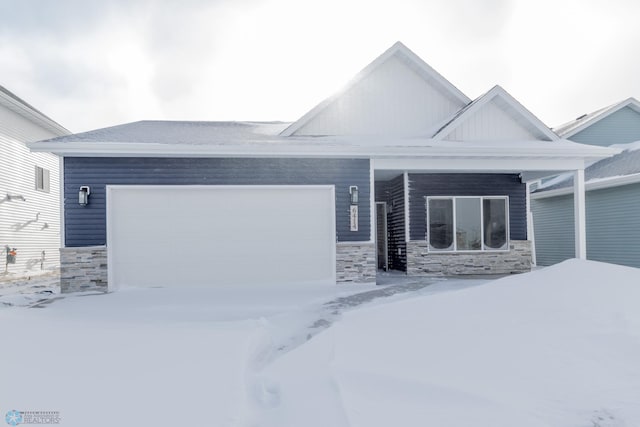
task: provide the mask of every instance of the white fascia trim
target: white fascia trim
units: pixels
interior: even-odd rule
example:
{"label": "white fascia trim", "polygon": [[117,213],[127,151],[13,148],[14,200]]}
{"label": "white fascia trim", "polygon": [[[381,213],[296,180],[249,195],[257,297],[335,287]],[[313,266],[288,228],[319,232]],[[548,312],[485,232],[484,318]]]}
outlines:
{"label": "white fascia trim", "polygon": [[637,112],[640,113],[640,102],[634,98],[631,97],[613,106],[597,115],[594,116],[586,120],[578,126],[562,134],[562,138],[568,139],[578,133],[594,124],[611,115],[623,108],[629,106]]}
{"label": "white fascia trim", "polygon": [[7,95],[1,92],[0,93],[0,98],[5,105],[11,110],[24,117],[28,120],[42,128],[47,129],[57,136],[62,136],[71,134],[71,132],[51,119],[21,103]]}
{"label": "white fascia trim", "polygon": [[455,129],[461,125],[480,109],[495,98],[499,97],[511,108],[525,118],[538,130],[552,141],[556,141],[560,139],[558,135],[546,126],[541,121],[500,86],[496,85],[490,91],[483,95],[477,100],[465,111],[436,134],[433,138],[437,140],[441,140],[447,136]]}
{"label": "white fascia trim", "polygon": [[461,172],[487,172],[520,173],[524,171],[542,171],[571,170],[585,167],[583,159],[543,158],[516,158],[512,159],[500,158],[454,158],[434,157],[428,158],[376,159],[376,170],[384,170],[418,172]]}
{"label": "white fascia trim", "polygon": [[574,159],[579,158],[584,161],[597,161],[619,153],[622,149],[574,144],[567,147],[560,147],[549,141],[549,147],[537,147],[516,146],[472,144],[452,145],[438,143],[427,139],[423,141],[424,146],[414,145],[343,145],[329,141],[325,144],[284,144],[206,145],[100,142],[43,142],[27,143],[28,148],[33,152],[48,152],[59,155],[71,157],[85,156],[94,157],[272,157],[370,158],[435,158],[440,157],[463,158],[565,158]]}
{"label": "white fascia trim", "polygon": [[[586,182],[585,187],[586,191],[590,191],[615,187],[632,184],[640,183],[640,173],[632,174],[631,175],[619,176],[608,178],[604,178]],[[539,193],[535,192],[531,194],[531,198],[535,200],[571,194],[573,194],[573,186],[553,190],[545,191]]]}

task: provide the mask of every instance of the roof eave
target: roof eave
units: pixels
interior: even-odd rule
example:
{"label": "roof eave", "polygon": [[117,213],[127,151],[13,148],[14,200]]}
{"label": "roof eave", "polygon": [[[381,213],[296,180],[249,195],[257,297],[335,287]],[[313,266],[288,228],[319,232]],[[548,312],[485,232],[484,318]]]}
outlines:
{"label": "roof eave", "polygon": [[[571,128],[565,132],[560,132],[559,135],[564,139],[570,138],[580,132],[620,110],[625,107],[630,106],[635,110],[640,113],[640,102],[634,98],[630,97],[619,103],[606,108],[601,112],[583,120],[578,126]],[[568,124],[558,126],[560,128]]]}
{"label": "roof eave", "polygon": [[47,116],[22,102],[20,102],[16,99],[11,97],[0,91],[0,98],[7,104],[9,108],[31,121],[49,130],[54,134],[60,136],[72,134],[71,132]]}
{"label": "roof eave", "polygon": [[281,144],[207,145],[136,143],[109,142],[79,142],[62,143],[48,142],[36,142],[26,144],[32,152],[49,152],[63,157],[80,156],[96,157],[105,156],[138,156],[142,157],[161,156],[190,157],[339,157],[366,158],[384,157],[405,158],[424,157],[477,158],[562,158],[581,159],[587,162],[597,161],[619,153],[620,149],[591,146],[547,147],[514,147],[506,152],[504,146],[492,146],[479,145],[478,147],[430,145],[420,146],[374,146],[342,145],[337,143],[319,144]]}
{"label": "roof eave", "polygon": [[[640,173],[625,175],[599,179],[589,182],[588,180],[585,184],[585,190],[589,191],[617,187],[625,185],[640,183]],[[541,199],[573,194],[573,186],[569,186],[551,190],[542,190],[531,193],[531,199]]]}

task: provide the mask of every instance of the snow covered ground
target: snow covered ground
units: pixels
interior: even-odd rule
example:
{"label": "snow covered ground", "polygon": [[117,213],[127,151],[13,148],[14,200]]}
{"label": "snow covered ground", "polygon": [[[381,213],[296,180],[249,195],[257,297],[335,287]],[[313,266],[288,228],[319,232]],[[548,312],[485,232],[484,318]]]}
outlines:
{"label": "snow covered ground", "polygon": [[59,411],[64,426],[368,426],[600,426],[640,426],[640,269],[574,260],[531,273],[494,280],[454,280],[436,281],[390,278],[398,286],[381,287],[354,285],[306,289],[279,288],[139,289],[104,295],[69,296],[30,308],[0,303],[0,331],[3,341],[0,363],[0,416],[13,409],[21,411]]}

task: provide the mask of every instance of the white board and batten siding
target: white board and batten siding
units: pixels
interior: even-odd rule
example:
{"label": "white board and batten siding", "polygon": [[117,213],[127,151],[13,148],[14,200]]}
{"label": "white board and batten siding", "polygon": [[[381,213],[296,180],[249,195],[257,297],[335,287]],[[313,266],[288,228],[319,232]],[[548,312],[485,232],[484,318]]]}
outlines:
{"label": "white board and batten siding", "polygon": [[[57,156],[47,153],[33,153],[26,147],[25,143],[62,135],[69,132],[52,122],[49,126],[45,124],[45,118],[36,112],[30,113],[29,109],[18,106],[16,100],[7,97],[4,93],[0,93],[0,274],[0,278],[18,278],[52,271],[59,268],[60,228],[60,201],[59,160]],[[36,166],[48,171],[49,182],[44,191],[36,189]],[[16,263],[6,265],[6,246],[16,249]],[[35,115],[35,119],[29,118],[30,114]],[[9,274],[4,275],[6,267]]]}
{"label": "white board and batten siding", "polygon": [[418,135],[431,134],[465,104],[459,100],[454,98],[434,81],[429,81],[402,58],[397,56],[392,56],[326,105],[308,122],[300,127],[294,134],[299,135]]}
{"label": "white board and batten siding", "polygon": [[452,131],[445,139],[453,141],[486,140],[496,140],[500,141],[513,140],[535,140],[540,138],[524,125],[519,123],[520,117],[511,114],[498,104],[498,99],[494,98],[492,101],[486,104],[463,123]]}
{"label": "white board and batten siding", "polygon": [[280,286],[335,285],[336,276],[335,209],[335,192],[333,186],[224,186],[174,186],[156,185],[152,186],[107,186],[107,235],[109,288],[113,290],[131,287],[239,286]]}

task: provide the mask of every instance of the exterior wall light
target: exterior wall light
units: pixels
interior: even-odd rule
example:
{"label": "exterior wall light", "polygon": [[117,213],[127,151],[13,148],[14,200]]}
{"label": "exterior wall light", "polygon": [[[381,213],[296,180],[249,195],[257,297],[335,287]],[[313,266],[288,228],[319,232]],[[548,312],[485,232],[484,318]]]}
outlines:
{"label": "exterior wall light", "polygon": [[357,205],[358,203],[358,187],[356,186],[350,186],[349,189],[350,197],[350,201],[351,205]]}
{"label": "exterior wall light", "polygon": [[81,186],[79,192],[78,197],[79,195],[78,201],[80,205],[84,207],[88,204],[88,202],[90,191],[90,187],[88,186]]}

